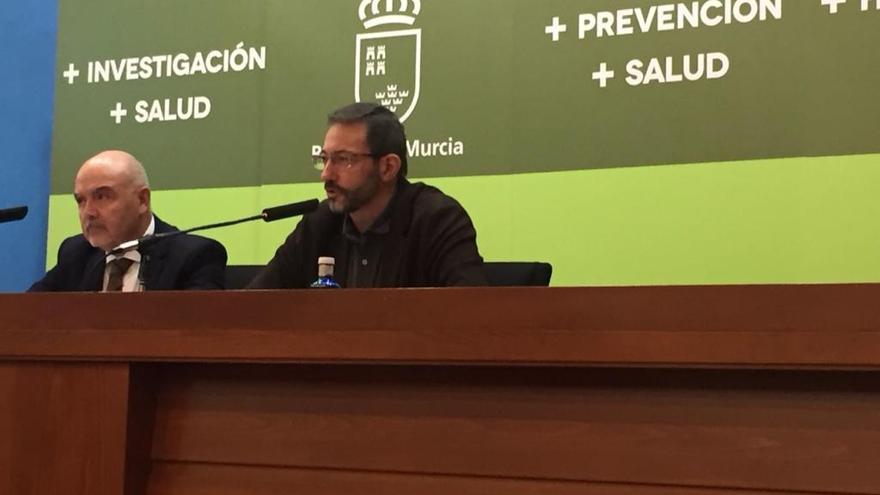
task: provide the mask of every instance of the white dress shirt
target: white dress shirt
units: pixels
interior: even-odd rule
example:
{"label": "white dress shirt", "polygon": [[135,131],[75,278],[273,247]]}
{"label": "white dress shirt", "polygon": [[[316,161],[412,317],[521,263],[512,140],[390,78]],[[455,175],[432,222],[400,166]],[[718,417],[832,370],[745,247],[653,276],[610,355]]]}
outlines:
{"label": "white dress shirt", "polygon": [[[104,270],[102,291],[106,292],[109,280],[109,263],[118,258],[126,258],[132,260],[133,262],[124,274],[122,292],[138,292],[144,290],[140,284],[138,275],[141,267],[141,253],[134,249],[117,256],[113,255],[106,256],[105,272]],[[155,218],[151,216],[151,222],[141,237],[153,234],[155,230]]]}

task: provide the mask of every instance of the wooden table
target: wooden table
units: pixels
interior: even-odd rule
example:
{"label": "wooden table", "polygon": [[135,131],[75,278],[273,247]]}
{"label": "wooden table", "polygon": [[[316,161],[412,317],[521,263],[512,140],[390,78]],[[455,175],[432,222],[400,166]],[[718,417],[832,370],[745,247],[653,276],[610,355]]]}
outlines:
{"label": "wooden table", "polygon": [[880,493],[880,285],[817,285],[612,288],[511,288],[102,294],[0,294],[0,494],[151,494],[155,495],[332,494],[709,494]]}

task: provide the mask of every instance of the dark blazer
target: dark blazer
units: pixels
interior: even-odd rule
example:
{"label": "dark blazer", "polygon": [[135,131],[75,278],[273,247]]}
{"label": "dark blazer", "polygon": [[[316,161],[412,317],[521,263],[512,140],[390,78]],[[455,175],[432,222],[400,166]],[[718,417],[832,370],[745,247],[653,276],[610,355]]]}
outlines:
{"label": "dark blazer", "polygon": [[[146,290],[223,289],[224,277],[227,256],[225,248],[215,240],[193,235],[180,235],[164,239],[140,250],[142,255],[141,270]],[[105,261],[105,254],[103,249],[92,247],[81,234],[64,240],[59,248],[57,264],[44,277],[29,288],[28,292],[65,291],[98,291],[102,290]],[[155,233],[176,232],[176,228],[155,217]]]}
{"label": "dark blazer", "polygon": [[[377,275],[376,287],[427,287],[487,285],[482,259],[476,244],[476,233],[468,214],[457,201],[430,185],[401,181],[388,208],[390,213],[390,229],[382,247],[380,271]],[[248,289],[307,288],[317,277],[317,260],[319,256],[332,256],[336,258],[336,281],[346,281],[349,262],[349,243],[342,232],[344,215],[331,212],[325,200],[315,212],[305,216],[286,240],[266,267],[251,283]]]}

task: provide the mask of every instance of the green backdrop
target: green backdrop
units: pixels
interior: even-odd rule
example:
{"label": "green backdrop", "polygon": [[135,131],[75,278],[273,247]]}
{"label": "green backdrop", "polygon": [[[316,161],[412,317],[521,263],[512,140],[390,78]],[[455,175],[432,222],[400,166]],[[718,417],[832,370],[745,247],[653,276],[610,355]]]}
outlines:
{"label": "green backdrop", "polygon": [[[880,281],[880,230],[875,222],[880,179],[880,88],[878,10],[849,1],[834,14],[818,0],[712,0],[675,3],[644,0],[481,0],[366,1],[354,0],[171,1],[81,0],[61,3],[60,12],[48,265],[63,238],[79,231],[71,192],[73,175],[82,161],[101,149],[120,148],[133,152],[149,169],[156,213],[182,228],[252,214],[267,206],[323,195],[307,156],[322,142],[326,113],[357,98],[374,101],[380,92],[404,116],[412,151],[410,177],[432,183],[463,202],[477,225],[479,249],[488,260],[546,260],[553,263],[555,285],[683,284]],[[206,233],[226,244],[233,264],[264,263],[296,222],[251,224]],[[201,119],[138,122],[138,107],[187,105],[190,96],[210,101],[210,113]],[[697,62],[706,53],[729,61],[723,78],[659,82],[699,68]],[[582,22],[613,18],[611,30],[578,31]],[[246,51],[265,56],[239,71],[238,44]],[[616,72],[604,87],[593,76],[604,68]],[[637,75],[655,82],[631,86],[626,79]],[[109,76],[95,82],[95,68],[107,69]],[[566,25],[554,41],[552,26]],[[393,103],[389,93],[406,93]],[[110,111],[126,110],[117,120]]]}

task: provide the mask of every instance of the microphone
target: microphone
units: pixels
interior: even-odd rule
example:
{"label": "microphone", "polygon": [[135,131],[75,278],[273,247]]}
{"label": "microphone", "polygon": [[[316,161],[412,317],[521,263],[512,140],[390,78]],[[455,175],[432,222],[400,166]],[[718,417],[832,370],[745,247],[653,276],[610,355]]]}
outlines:
{"label": "microphone", "polygon": [[8,208],[4,209],[0,209],[0,223],[22,220],[27,215],[28,211],[28,206],[19,206],[17,207]]}
{"label": "microphone", "polygon": [[305,201],[264,209],[260,216],[264,221],[269,222],[301,215],[316,210],[320,202],[316,199],[311,200]]}
{"label": "microphone", "polygon": [[165,238],[210,229],[229,226],[261,219],[266,222],[270,222],[301,215],[314,211],[319,205],[319,199],[310,200],[264,209],[261,214],[230,221],[195,227],[185,230],[152,234],[135,240],[124,242],[109,252],[107,256],[121,254],[130,250],[151,245]]}

